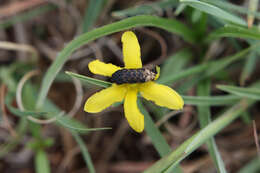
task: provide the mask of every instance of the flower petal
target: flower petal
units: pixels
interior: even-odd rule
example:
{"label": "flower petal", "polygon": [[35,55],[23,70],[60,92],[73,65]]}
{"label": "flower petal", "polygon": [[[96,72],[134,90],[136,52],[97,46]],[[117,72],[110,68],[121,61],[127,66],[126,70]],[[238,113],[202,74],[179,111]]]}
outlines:
{"label": "flower petal", "polygon": [[156,73],[155,80],[157,80],[159,78],[160,74],[160,67],[158,66],[156,66],[156,70],[157,74]]}
{"label": "flower petal", "polygon": [[179,94],[169,87],[164,85],[158,84],[154,82],[149,82],[142,84],[139,88],[142,96],[146,99],[149,100],[154,101],[156,105],[167,107],[171,109],[176,109],[174,110],[182,109],[183,107],[184,102],[182,98]]}
{"label": "flower petal", "polygon": [[130,88],[132,89],[128,89],[125,99],[124,104],[124,110],[126,118],[130,126],[137,132],[142,132],[144,128],[144,117],[140,112],[137,105],[137,89]]}
{"label": "flower petal", "polygon": [[104,89],[99,92],[96,93],[89,98],[88,99],[85,104],[84,107],[84,111],[92,113],[96,113],[101,111],[106,108],[110,106],[114,103],[116,102],[120,102],[124,99],[127,89],[125,86],[126,85],[119,85],[113,84],[111,87]]}
{"label": "flower petal", "polygon": [[95,61],[91,61],[88,65],[90,71],[94,74],[95,74],[111,77],[114,72],[116,72],[116,71],[121,69],[121,68],[110,63],[108,64],[102,62],[98,60],[93,60]]}
{"label": "flower petal", "polygon": [[127,31],[125,32],[124,32],[121,39],[123,46],[123,52],[125,67],[128,68],[133,69],[138,68],[142,68],[142,64],[141,57],[140,48],[136,35],[131,31]]}

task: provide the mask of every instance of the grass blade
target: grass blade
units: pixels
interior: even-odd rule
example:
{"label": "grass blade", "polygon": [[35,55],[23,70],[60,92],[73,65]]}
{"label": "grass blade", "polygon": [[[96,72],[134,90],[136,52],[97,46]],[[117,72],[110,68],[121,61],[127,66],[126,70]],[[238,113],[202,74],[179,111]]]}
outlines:
{"label": "grass blade", "polygon": [[227,95],[223,96],[182,96],[186,105],[191,105],[208,106],[220,106],[233,104],[241,99],[239,96],[231,95]]}
{"label": "grass blade", "polygon": [[22,13],[18,15],[16,15],[8,19],[4,20],[0,22],[0,29],[4,29],[9,27],[17,23],[29,20],[35,18],[35,16],[37,16],[48,12],[57,8],[57,7],[52,4],[46,4],[48,5],[41,6],[35,9],[33,9],[27,12]]}
{"label": "grass blade", "polygon": [[242,7],[241,6],[230,3],[227,1],[220,1],[204,0],[200,0],[202,1],[216,6],[222,9],[225,9],[227,11],[231,11],[249,15],[249,14],[253,15],[257,18],[259,19],[260,17],[260,13],[256,11],[250,11],[246,8]]}
{"label": "grass blade", "polygon": [[210,4],[196,0],[180,0],[180,2],[190,6],[201,11],[214,16],[218,18],[223,19],[229,22],[236,24],[245,26],[246,24],[246,22],[240,18],[234,15],[223,10],[222,9]]}
{"label": "grass blade", "polygon": [[221,130],[236,119],[237,118],[250,106],[255,102],[251,100],[241,100],[240,102],[232,107],[222,115],[220,117],[213,121],[204,128],[191,137],[182,144],[175,150],[171,153],[165,157],[158,161],[145,171],[144,173],[156,173],[166,171],[164,172],[170,173],[175,167],[178,164],[192,152]]}
{"label": "grass blade", "polygon": [[91,29],[89,28],[91,27],[95,24],[94,23],[98,17],[98,16],[100,13],[102,9],[102,8],[107,1],[108,0],[90,0],[89,5],[88,3],[88,8],[86,9],[85,14],[83,21],[83,33],[84,33]]}
{"label": "grass blade", "polygon": [[251,161],[244,166],[243,168],[238,171],[238,173],[256,173],[260,171],[260,158],[258,157],[257,157]]}
{"label": "grass blade", "polygon": [[256,63],[258,57],[257,56],[257,52],[255,51],[251,51],[246,60],[245,67],[244,65],[243,70],[240,77],[240,84],[243,85],[244,85],[247,79],[249,79],[250,76],[255,69],[256,65],[257,61]]}
{"label": "grass blade", "polygon": [[217,88],[222,90],[239,96],[248,98],[258,100],[260,100],[260,89],[258,88],[248,88],[240,87],[225,85],[217,85]]}
{"label": "grass blade", "polygon": [[149,15],[164,12],[162,11],[167,10],[177,6],[178,5],[178,1],[176,0],[165,0],[167,1],[162,1],[151,3],[140,5],[136,7],[130,8],[129,8],[125,10],[116,11],[112,13],[112,16],[118,18],[124,18],[139,15]]}
{"label": "grass blade", "polygon": [[[211,137],[206,143],[211,157],[213,160],[216,166],[219,173],[225,173],[227,172],[224,165],[224,161],[223,161],[219,152],[215,141],[213,137]],[[201,129],[202,129],[208,125],[211,121],[211,116],[210,107],[208,106],[198,106],[198,116],[200,124]],[[210,95],[210,80],[205,80],[201,82],[200,82],[197,88],[197,91],[198,95],[203,95],[207,96]]]}
{"label": "grass blade", "polygon": [[95,169],[89,153],[87,148],[84,142],[79,135],[79,134],[74,131],[70,130],[72,131],[70,131],[72,135],[75,139],[79,146],[85,162],[88,168],[90,173],[95,173]]}
{"label": "grass blade", "polygon": [[240,38],[249,39],[260,40],[260,33],[257,28],[252,27],[250,29],[238,26],[230,25],[225,25],[225,26],[213,32],[207,37],[206,41],[209,41],[218,38],[225,37],[229,37]]}
{"label": "grass blade", "polygon": [[39,173],[48,173],[52,172],[50,170],[50,165],[47,155],[45,151],[41,149],[39,149],[36,153],[35,162],[36,172]]}
{"label": "grass blade", "polygon": [[169,75],[175,74],[182,70],[183,68],[189,61],[192,57],[192,53],[191,50],[187,49],[184,49],[177,52],[173,55],[167,58],[164,62],[162,67],[161,68],[160,77],[162,78]]}
{"label": "grass blade", "polygon": [[100,80],[93,78],[78,74],[71,72],[66,71],[65,73],[80,80],[84,82],[98,86],[100,86],[106,88],[112,85],[112,83]]}
{"label": "grass blade", "polygon": [[38,99],[36,103],[36,108],[40,108],[43,104],[46,97],[49,89],[54,79],[71,54],[78,48],[85,44],[89,43],[89,42],[101,37],[117,32],[135,27],[146,26],[152,26],[164,29],[168,31],[176,34],[182,36],[186,40],[193,43],[196,41],[193,31],[181,23],[175,20],[171,19],[166,19],[158,17],[152,16],[137,16],[135,17],[127,18],[127,19],[104,26],[93,30],[80,36],[73,40],[63,49],[55,60],[49,68],[43,79]]}
{"label": "grass blade", "polygon": [[[165,156],[171,152],[171,148],[162,135],[159,130],[155,125],[149,114],[146,110],[141,102],[141,101],[138,100],[138,106],[140,110],[144,116],[145,120],[145,130],[148,136],[150,137],[153,144],[153,145],[157,151],[162,157]],[[182,172],[178,165],[174,170],[175,173],[180,173]]]}

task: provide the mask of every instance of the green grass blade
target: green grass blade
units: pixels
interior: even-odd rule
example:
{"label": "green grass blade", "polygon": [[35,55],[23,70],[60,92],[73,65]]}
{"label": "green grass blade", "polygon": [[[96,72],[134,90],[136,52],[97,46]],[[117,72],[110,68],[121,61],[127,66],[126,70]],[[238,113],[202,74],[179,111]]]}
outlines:
{"label": "green grass blade", "polygon": [[[159,153],[161,157],[165,156],[171,152],[171,148],[162,135],[159,130],[155,125],[149,114],[146,110],[141,102],[141,101],[138,100],[138,106],[140,110],[144,116],[145,122],[145,130],[147,134],[150,138],[153,144],[153,145],[157,151]],[[178,165],[174,170],[175,173],[180,173],[182,172]]]}
{"label": "green grass blade", "polygon": [[152,16],[137,16],[135,17],[127,18],[127,19],[104,26],[93,30],[80,36],[73,40],[60,52],[58,56],[49,68],[44,77],[41,87],[38,100],[37,99],[36,107],[39,108],[42,106],[47,95],[49,89],[54,79],[71,54],[78,48],[85,44],[89,43],[89,42],[101,37],[117,32],[135,27],[146,26],[152,26],[160,28],[176,34],[182,36],[186,40],[193,43],[196,41],[193,31],[181,23],[175,20],[171,19],[166,19],[158,17]]}
{"label": "green grass blade", "polygon": [[169,75],[158,79],[157,82],[159,83],[163,83],[163,84],[176,82],[178,80],[185,78],[185,77],[193,75],[204,71],[208,68],[209,64],[205,63],[206,64],[197,65],[187,69],[183,70],[178,73],[173,75]]}
{"label": "green grass blade", "polygon": [[[224,161],[223,161],[219,152],[217,146],[213,137],[211,137],[206,143],[211,157],[213,160],[216,166],[219,173],[225,173],[227,172],[224,165]],[[200,124],[201,129],[202,129],[208,125],[211,121],[211,116],[210,107],[208,106],[198,106],[198,116]],[[205,80],[201,82],[200,82],[197,88],[197,91],[198,95],[209,96],[210,94],[210,80]]]}
{"label": "green grass blade", "polygon": [[71,72],[66,71],[67,72],[64,72],[72,77],[74,77],[84,82],[94,85],[106,88],[112,85],[112,83],[100,80],[93,78],[78,74]]}
{"label": "green grass blade", "polygon": [[213,5],[214,5],[222,9],[225,9],[227,11],[231,11],[249,15],[249,14],[253,15],[257,18],[260,19],[260,13],[256,11],[251,11],[244,7],[227,2],[229,1],[224,1],[216,0],[218,1],[206,0],[199,0]]}
{"label": "green grass blade", "polygon": [[241,98],[239,96],[231,95],[226,95],[224,96],[182,96],[186,105],[190,105],[207,106],[223,106],[233,104],[240,100]]}
{"label": "green grass blade", "polygon": [[102,8],[107,1],[108,0],[90,0],[89,5],[88,3],[88,8],[86,8],[85,15],[83,21],[83,33],[84,33],[90,30],[90,29],[94,24],[94,23],[98,17],[98,16],[100,13],[102,9]]}
{"label": "green grass blade", "polygon": [[209,33],[211,34],[207,37],[206,41],[209,41],[218,38],[225,37],[229,37],[240,38],[249,39],[260,40],[260,32],[255,28],[254,27],[250,28],[250,29],[238,26],[230,25],[225,25],[225,26],[221,28],[216,30],[216,31]]}
{"label": "green grass blade", "polygon": [[187,49],[184,49],[177,52],[173,55],[167,58],[164,62],[162,68],[161,66],[160,76],[162,79],[165,75],[166,76],[174,74],[179,73],[183,68],[189,61],[192,57],[192,53],[191,50]]}
{"label": "green grass blade", "polygon": [[45,112],[41,112],[33,111],[22,111],[16,108],[15,108],[8,104],[6,104],[7,107],[9,111],[15,115],[22,117],[30,116],[34,116],[38,117],[39,116],[43,116],[49,113]]}
{"label": "green grass blade", "polygon": [[219,60],[208,62],[210,63],[209,67],[206,71],[204,75],[205,77],[209,77],[212,76],[221,70],[222,70],[228,66],[229,65],[243,58],[246,58],[246,56],[249,52],[251,50],[257,48],[255,45],[254,46],[250,46],[250,47],[240,51],[239,52],[235,54],[230,56],[224,57]]}
{"label": "green grass blade", "polygon": [[90,173],[95,173],[95,169],[93,164],[89,153],[85,143],[84,142],[79,135],[79,134],[73,131],[71,131],[71,133],[75,139],[79,146],[85,162],[88,168]]}
{"label": "green grass blade", "polygon": [[237,104],[232,107],[222,115],[220,117],[213,121],[209,124],[203,129],[198,132],[187,140],[171,153],[165,157],[158,161],[145,171],[145,173],[154,173],[163,172],[171,173],[174,168],[178,164],[192,152],[212,137],[238,117],[250,106],[255,102],[251,100],[242,100]]}
{"label": "green grass blade", "polygon": [[244,65],[243,70],[240,77],[240,84],[243,85],[244,85],[247,79],[249,79],[250,76],[255,69],[256,68],[257,58],[258,58],[257,56],[257,52],[255,51],[251,51],[247,59],[246,60],[245,67]]}
{"label": "green grass blade", "polygon": [[52,172],[50,170],[50,165],[47,155],[45,151],[41,149],[39,149],[36,153],[35,160],[35,164],[36,172],[39,173],[48,173]]}
{"label": "green grass blade", "polygon": [[235,24],[242,25],[246,26],[246,22],[242,19],[230,13],[223,10],[222,9],[210,4],[196,0],[180,0],[180,2],[190,6],[201,11],[214,16],[218,18],[222,19]]}
{"label": "green grass blade", "polygon": [[225,85],[217,85],[217,88],[222,90],[239,96],[248,98],[258,100],[260,100],[260,88],[250,88],[252,87],[248,88],[240,87]]}
{"label": "green grass blade", "polygon": [[58,118],[57,117],[57,122],[63,126],[64,127],[68,128],[68,129],[77,131],[78,132],[82,132],[80,133],[85,132],[95,131],[104,130],[108,130],[113,129],[108,127],[102,128],[93,128],[79,127],[79,124],[77,123],[73,123],[73,120],[68,118],[62,118],[64,119]]}
{"label": "green grass blade", "polygon": [[178,5],[178,1],[176,0],[165,0],[167,1],[162,1],[151,3],[141,5],[131,8],[126,9],[124,10],[116,11],[112,13],[112,16],[118,18],[124,18],[139,15],[149,15],[164,12],[162,11],[167,10],[177,6]]}
{"label": "green grass blade", "polygon": [[258,157],[257,157],[245,165],[244,166],[243,168],[238,171],[238,173],[258,173],[260,170],[260,158]]}
{"label": "green grass blade", "polygon": [[16,15],[8,19],[0,21],[0,29],[4,29],[9,27],[19,22],[21,22],[29,20],[34,18],[39,15],[41,15],[50,11],[56,9],[56,6],[52,5],[53,4],[49,4],[47,5],[38,7],[38,8],[22,13],[18,15]]}

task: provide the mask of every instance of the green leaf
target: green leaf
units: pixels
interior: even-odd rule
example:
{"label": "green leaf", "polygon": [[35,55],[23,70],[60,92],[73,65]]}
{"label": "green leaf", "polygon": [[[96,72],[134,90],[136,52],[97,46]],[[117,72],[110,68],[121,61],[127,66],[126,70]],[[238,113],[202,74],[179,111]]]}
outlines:
{"label": "green leaf", "polygon": [[[140,110],[144,116],[145,126],[145,130],[147,134],[151,139],[153,145],[157,151],[162,157],[165,156],[170,153],[171,149],[171,148],[159,130],[155,125],[149,114],[144,107],[141,101],[139,99],[138,102],[138,106]],[[179,166],[177,166],[174,170],[175,173],[180,173],[182,172]]]}
{"label": "green leaf", "polygon": [[113,129],[108,127],[102,128],[93,128],[79,127],[79,124],[72,119],[63,117],[58,117],[57,120],[58,123],[64,127],[68,128],[68,129],[77,131],[78,132],[84,132],[95,131],[104,130],[108,130]]}
{"label": "green leaf", "polygon": [[93,78],[78,74],[71,72],[66,71],[65,73],[82,81],[93,85],[100,86],[106,88],[112,85],[112,83],[100,80]]}
{"label": "green leaf", "polygon": [[[213,160],[216,166],[219,173],[225,173],[227,172],[225,168],[224,162],[222,159],[218,149],[215,141],[213,137],[211,137],[206,143],[211,157]],[[202,129],[208,125],[211,121],[211,116],[210,107],[208,106],[198,106],[198,115],[201,129]],[[199,95],[203,95],[207,96],[210,95],[210,84],[211,82],[208,78],[207,80],[201,81],[198,86],[197,89],[198,96]]]}
{"label": "green leaf", "polygon": [[260,100],[260,88],[248,88],[240,87],[225,85],[217,85],[217,88],[222,90],[239,96],[248,98],[258,100]]}
{"label": "green leaf", "polygon": [[242,19],[234,15],[223,10],[222,9],[210,4],[196,0],[180,0],[180,2],[190,6],[197,9],[201,11],[209,14],[221,19],[223,19],[227,21],[235,24],[242,25],[246,26],[246,22]]}
{"label": "green leaf", "polygon": [[192,152],[204,143],[237,118],[250,106],[255,102],[251,100],[241,100],[240,102],[232,107],[222,115],[220,117],[213,121],[209,124],[203,129],[198,132],[188,139],[171,153],[158,161],[145,171],[143,172],[146,173],[156,173],[160,172],[171,173],[174,168],[178,164]]}
{"label": "green leaf", "polygon": [[149,15],[159,13],[159,14],[166,10],[171,9],[174,7],[176,7],[178,5],[178,1],[176,0],[164,0],[166,1],[161,1],[152,3],[144,4],[131,8],[126,8],[128,9],[112,12],[112,16],[118,18],[124,18],[139,15]]}
{"label": "green leaf", "polygon": [[243,70],[240,76],[240,84],[243,85],[245,84],[246,80],[250,78],[251,75],[257,66],[256,67],[257,61],[257,52],[255,51],[251,51],[246,60],[246,62],[243,68]]}
{"label": "green leaf", "polygon": [[46,97],[49,89],[56,76],[70,56],[74,51],[83,45],[89,43],[89,42],[106,35],[136,27],[145,26],[150,26],[157,27],[176,34],[182,36],[186,40],[192,43],[194,43],[196,39],[193,31],[181,23],[176,20],[172,19],[166,19],[158,17],[152,16],[137,16],[135,17],[128,18],[121,21],[117,22],[95,29],[80,36],[73,40],[60,52],[58,56],[49,68],[44,77],[36,104],[36,108],[40,108],[43,104]]}
{"label": "green leaf", "polygon": [[244,167],[237,172],[239,173],[258,173],[260,170],[260,159],[258,155],[257,157],[252,160],[248,163],[243,166]]}
{"label": "green leaf", "polygon": [[205,77],[209,77],[212,76],[218,72],[222,70],[232,63],[239,60],[243,58],[246,58],[246,56],[249,52],[251,50],[257,48],[257,47],[255,44],[254,46],[250,46],[250,47],[238,52],[238,53],[235,54],[230,56],[224,57],[219,60],[209,62],[209,65],[204,75]]}
{"label": "green leaf", "polygon": [[88,168],[90,173],[95,173],[95,169],[91,159],[91,157],[86,146],[86,145],[79,135],[79,134],[73,131],[71,131],[71,133],[75,139],[79,146],[85,162]]}
{"label": "green leaf", "polygon": [[46,4],[48,5],[40,6],[39,7],[25,12],[18,15],[14,15],[14,16],[5,20],[1,20],[0,23],[0,29],[4,29],[9,27],[17,23],[21,23],[21,22],[29,20],[34,18],[39,15],[41,15],[57,8],[57,7],[52,4]]}
{"label": "green leaf", "polygon": [[31,111],[22,111],[18,109],[13,107],[7,103],[6,105],[10,112],[14,114],[15,115],[22,117],[30,116],[34,116],[38,117],[39,116],[43,116],[47,114],[47,112],[43,112]]}
{"label": "green leaf", "polygon": [[245,7],[234,4],[231,3],[227,1],[223,1],[217,0],[218,1],[206,0],[199,0],[213,5],[214,5],[222,9],[225,9],[227,11],[231,11],[249,15],[249,14],[253,15],[257,18],[260,19],[260,13],[256,11],[251,11],[247,9],[249,8],[245,8]]}
{"label": "green leaf", "polygon": [[191,50],[187,49],[184,49],[177,52],[173,55],[168,57],[164,62],[162,67],[161,68],[160,76],[162,79],[165,75],[166,76],[174,74],[179,73],[183,68],[189,61],[192,57],[192,53]]}
{"label": "green leaf", "polygon": [[82,32],[84,33],[90,30],[90,29],[94,24],[94,23],[97,19],[102,9],[102,8],[107,1],[108,0],[90,0],[89,5],[88,3],[88,8],[86,8],[85,15],[83,21],[83,30]]}
{"label": "green leaf", "polygon": [[158,79],[157,81],[158,83],[162,83],[163,84],[176,82],[178,80],[185,78],[185,77],[193,75],[204,71],[208,68],[209,64],[208,63],[204,63],[204,64],[197,65],[187,69],[183,70],[178,73],[171,75],[163,76],[163,77]]}
{"label": "green leaf", "polygon": [[36,153],[35,162],[36,172],[39,173],[48,173],[52,172],[50,170],[50,165],[46,152],[43,150],[38,150]]}
{"label": "green leaf", "polygon": [[225,26],[210,33],[211,34],[207,37],[206,41],[209,41],[217,38],[224,37],[229,37],[240,38],[249,39],[260,40],[260,33],[257,28],[252,27],[250,29],[238,26],[230,25],[225,25]]}
{"label": "green leaf", "polygon": [[186,105],[191,105],[208,106],[223,106],[233,104],[241,99],[239,96],[231,95],[227,95],[223,96],[182,96]]}

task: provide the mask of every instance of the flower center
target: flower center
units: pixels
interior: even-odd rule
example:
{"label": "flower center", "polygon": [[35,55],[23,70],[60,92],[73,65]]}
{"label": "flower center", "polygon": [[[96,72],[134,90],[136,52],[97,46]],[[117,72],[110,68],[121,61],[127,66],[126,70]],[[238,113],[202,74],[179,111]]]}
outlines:
{"label": "flower center", "polygon": [[129,84],[137,83],[142,83],[155,80],[155,79],[157,72],[155,69],[155,68],[151,70],[146,68],[140,68],[138,69],[124,69],[118,70],[114,73],[112,75],[111,79],[110,79],[112,83],[121,84],[131,83]]}

